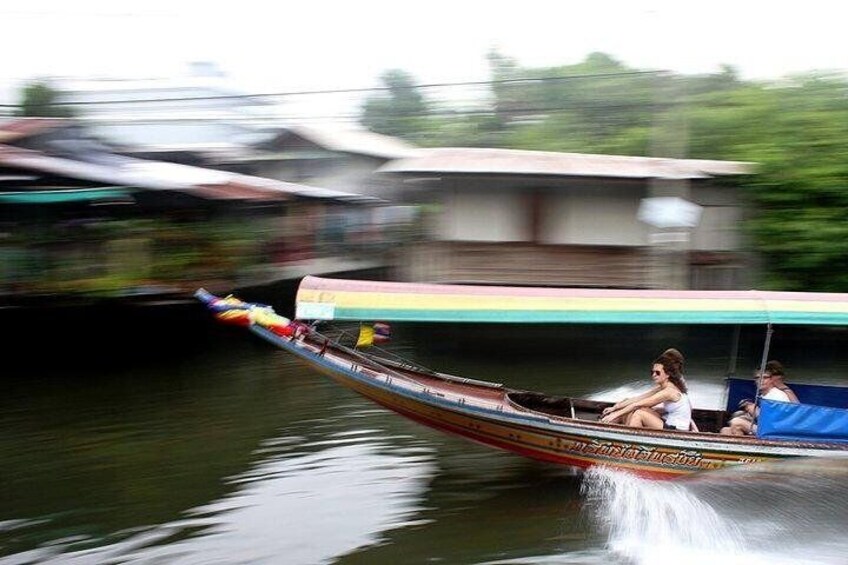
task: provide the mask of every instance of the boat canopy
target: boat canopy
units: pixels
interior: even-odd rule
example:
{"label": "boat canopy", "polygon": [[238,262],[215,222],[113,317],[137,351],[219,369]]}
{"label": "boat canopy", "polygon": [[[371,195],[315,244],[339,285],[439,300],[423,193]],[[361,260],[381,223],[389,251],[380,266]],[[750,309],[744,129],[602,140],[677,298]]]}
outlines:
{"label": "boat canopy", "polygon": [[405,283],[335,279],[306,276],[301,283],[296,298],[296,318],[307,320],[367,320],[425,322],[638,324],[755,324],[848,325],[848,294],[756,291],[681,291],[516,287]]}

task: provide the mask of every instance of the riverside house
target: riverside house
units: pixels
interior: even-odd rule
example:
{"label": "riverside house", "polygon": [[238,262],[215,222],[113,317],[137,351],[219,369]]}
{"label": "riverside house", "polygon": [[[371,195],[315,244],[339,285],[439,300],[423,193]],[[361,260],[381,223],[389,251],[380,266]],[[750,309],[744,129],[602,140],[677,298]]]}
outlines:
{"label": "riverside house", "polygon": [[33,296],[187,296],[200,285],[226,290],[303,276],[303,272],[347,271],[383,262],[373,243],[364,249],[343,226],[329,234],[327,218],[381,205],[377,199],[334,190],[197,167],[118,155],[94,138],[75,120],[25,118],[0,122],[0,280],[0,299],[8,304]]}
{"label": "riverside house", "polygon": [[[674,288],[725,289],[744,288],[749,284],[752,266],[740,227],[745,212],[735,178],[754,172],[752,163],[474,148],[421,149],[416,155],[388,163],[379,171],[398,180],[398,190],[417,202],[428,202],[429,238],[416,244],[407,255],[403,277],[407,280],[493,284],[575,286],[622,288]],[[644,214],[650,203],[660,204],[659,217],[652,220]],[[677,221],[681,210],[695,213],[693,219]]]}

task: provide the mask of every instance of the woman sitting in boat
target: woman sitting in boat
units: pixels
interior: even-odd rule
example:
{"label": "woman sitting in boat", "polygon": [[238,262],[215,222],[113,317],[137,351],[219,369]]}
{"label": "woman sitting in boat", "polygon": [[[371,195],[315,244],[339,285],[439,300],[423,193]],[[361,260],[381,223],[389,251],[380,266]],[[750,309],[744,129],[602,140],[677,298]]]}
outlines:
{"label": "woman sitting in boat", "polygon": [[670,354],[670,349],[653,362],[651,377],[655,384],[650,390],[638,396],[621,401],[603,411],[601,421],[607,423],[617,423],[639,428],[690,430],[691,406],[687,393],[687,388],[681,374],[682,368],[682,356],[674,349],[675,355]]}

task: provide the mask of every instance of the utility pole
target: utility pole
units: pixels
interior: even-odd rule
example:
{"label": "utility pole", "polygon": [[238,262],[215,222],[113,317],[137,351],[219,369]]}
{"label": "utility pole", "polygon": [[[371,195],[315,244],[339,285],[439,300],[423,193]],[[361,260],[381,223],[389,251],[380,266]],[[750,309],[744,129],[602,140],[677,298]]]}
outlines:
{"label": "utility pole", "polygon": [[[669,72],[664,71],[654,74],[654,108],[650,147],[650,156],[656,158],[685,159],[688,154],[688,124],[680,90],[681,86],[678,79]],[[651,288],[684,289],[689,288],[689,256],[691,228],[682,223],[673,227],[658,227],[652,224],[649,240],[650,250],[650,284]],[[677,198],[688,202],[690,195],[689,174],[684,170],[669,165],[667,173],[650,178],[648,189],[648,198]]]}

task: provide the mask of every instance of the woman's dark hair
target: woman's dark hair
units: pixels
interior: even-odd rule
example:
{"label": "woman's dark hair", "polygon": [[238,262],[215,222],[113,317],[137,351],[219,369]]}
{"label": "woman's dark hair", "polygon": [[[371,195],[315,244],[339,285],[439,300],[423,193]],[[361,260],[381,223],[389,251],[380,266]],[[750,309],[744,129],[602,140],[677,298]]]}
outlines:
{"label": "woman's dark hair", "polygon": [[766,363],[764,370],[764,373],[767,373],[773,376],[779,377],[781,378],[785,376],[784,367],[779,361],[771,360]]}
{"label": "woman's dark hair", "polygon": [[660,356],[661,358],[664,357],[668,358],[674,362],[678,365],[677,369],[677,373],[682,376],[684,372],[684,364],[685,362],[683,354],[675,348],[667,348]]}
{"label": "woman's dark hair", "polygon": [[660,364],[668,376],[670,381],[683,393],[688,393],[688,388],[683,377],[681,372],[683,367],[682,356],[677,350],[672,350],[678,355],[670,354],[666,351],[661,356],[654,360],[653,364]]}

